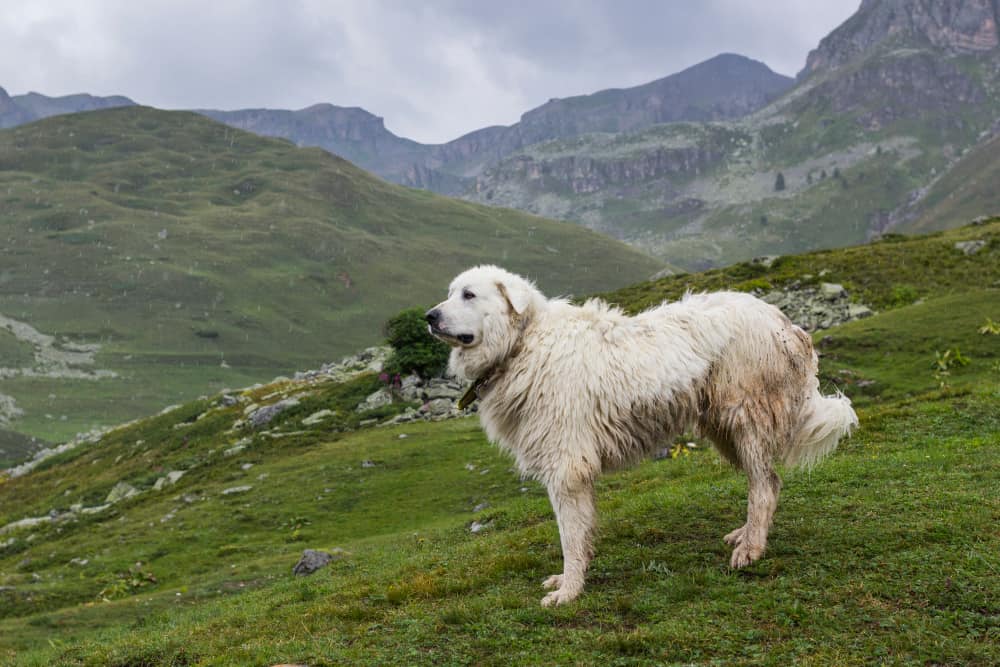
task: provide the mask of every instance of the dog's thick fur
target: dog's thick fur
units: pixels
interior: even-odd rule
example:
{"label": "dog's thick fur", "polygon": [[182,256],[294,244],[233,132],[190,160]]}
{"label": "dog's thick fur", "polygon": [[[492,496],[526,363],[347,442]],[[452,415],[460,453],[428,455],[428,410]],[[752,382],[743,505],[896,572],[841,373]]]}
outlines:
{"label": "dog's thick fur", "polygon": [[746,294],[730,292],[690,295],[631,317],[594,299],[577,308],[563,300],[547,300],[531,282],[495,266],[479,266],[460,274],[450,285],[449,298],[428,312],[430,332],[452,345],[449,367],[454,374],[477,381],[481,422],[491,440],[513,455],[521,472],[545,484],[558,521],[565,569],[543,582],[551,591],[541,601],[546,606],[573,601],[581,592],[592,553],[596,519],[593,485],[600,472],[632,464],[692,426],[713,441],[723,457],[747,473],[749,480],[747,523],[722,538],[733,547],[731,567],[744,567],[762,557],[781,485],[773,464],[810,465],[831,452],[858,421],[848,399],[842,395],[824,397],[818,392],[817,361],[809,336],[776,308]]}

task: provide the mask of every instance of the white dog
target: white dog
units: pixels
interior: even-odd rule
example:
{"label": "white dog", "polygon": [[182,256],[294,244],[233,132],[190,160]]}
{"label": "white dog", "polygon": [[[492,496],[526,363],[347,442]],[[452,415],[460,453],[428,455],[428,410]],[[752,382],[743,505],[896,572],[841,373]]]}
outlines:
{"label": "white dog", "polygon": [[475,382],[466,398],[480,398],[480,420],[490,439],[513,454],[522,473],[545,484],[558,522],[564,561],[563,572],[545,579],[544,607],[571,601],[583,591],[585,571],[592,557],[596,518],[593,484],[599,473],[634,463],[692,426],[713,441],[721,455],[747,473],[749,480],[747,523],[722,538],[733,547],[731,567],[741,568],[762,557],[781,485],[773,462],[810,465],[832,451],[858,421],[848,399],[842,395],[824,397],[818,392],[817,361],[809,336],[776,308],[746,294],[730,292],[692,295],[630,317],[596,299],[578,307],[561,300],[549,300],[527,280],[494,266],[479,266],[460,274],[450,285],[448,298],[425,314],[431,333],[451,346],[450,371]]}

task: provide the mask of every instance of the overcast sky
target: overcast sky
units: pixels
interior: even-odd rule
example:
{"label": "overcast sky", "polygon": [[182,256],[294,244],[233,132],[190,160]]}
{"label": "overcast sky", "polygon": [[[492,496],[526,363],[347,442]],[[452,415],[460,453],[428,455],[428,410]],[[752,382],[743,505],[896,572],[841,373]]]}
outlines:
{"label": "overcast sky", "polygon": [[550,99],[639,84],[671,74],[722,52],[739,53],[762,61],[778,72],[793,76],[803,65],[809,49],[856,10],[860,0],[355,0],[5,0],[0,15],[0,85],[13,95],[34,90],[51,96],[80,92],[127,95],[138,102],[162,108],[300,108],[319,102],[362,107],[384,118],[388,130],[422,142],[442,142],[487,125],[516,123],[521,113]]}

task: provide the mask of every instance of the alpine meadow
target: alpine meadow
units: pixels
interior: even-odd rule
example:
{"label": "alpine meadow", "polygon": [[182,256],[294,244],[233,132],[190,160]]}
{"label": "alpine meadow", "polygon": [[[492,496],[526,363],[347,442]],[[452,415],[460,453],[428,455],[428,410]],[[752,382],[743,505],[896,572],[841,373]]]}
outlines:
{"label": "alpine meadow", "polygon": [[[834,6],[779,0],[770,6],[625,2],[611,8],[595,0],[498,9],[487,3],[361,3],[213,6],[150,2],[139,12],[102,0],[69,8],[44,0],[0,20],[0,231],[0,664],[16,666],[653,665],[990,667],[1000,658],[1000,0],[852,0],[834,23]],[[522,275],[578,318],[545,340],[603,341],[602,354],[625,355],[594,312],[625,318],[700,293],[729,291],[753,295],[781,312],[737,294],[726,303],[750,304],[773,328],[738,341],[746,375],[722,378],[749,397],[726,408],[745,417],[786,378],[750,386],[775,353],[759,341],[791,333],[801,353],[782,367],[804,372],[816,350],[820,393],[859,421],[815,466],[778,466],[780,498],[762,556],[736,560],[723,536],[749,520],[748,479],[695,428],[667,438],[640,400],[598,427],[612,439],[635,423],[649,424],[640,450],[652,454],[628,470],[589,460],[597,529],[574,544],[560,490],[533,478],[483,430],[522,425],[558,444],[601,420],[572,410],[565,391],[592,392],[594,362],[564,343],[531,358],[558,371],[555,385],[523,382],[503,412],[489,403],[511,361],[492,360],[466,381],[448,373],[448,362],[500,329],[514,359],[536,323],[487,265],[479,295],[451,279],[484,264]],[[542,582],[564,581],[567,544],[587,574],[569,596],[547,594]],[[479,126],[448,141],[392,130],[410,128]],[[579,419],[545,421],[519,401],[564,407]],[[690,410],[707,415],[715,398],[691,384]],[[508,125],[489,120],[513,100],[528,100]],[[674,328],[707,339],[699,312]],[[437,320],[478,325],[475,335]],[[704,359],[709,377],[727,359]]]}

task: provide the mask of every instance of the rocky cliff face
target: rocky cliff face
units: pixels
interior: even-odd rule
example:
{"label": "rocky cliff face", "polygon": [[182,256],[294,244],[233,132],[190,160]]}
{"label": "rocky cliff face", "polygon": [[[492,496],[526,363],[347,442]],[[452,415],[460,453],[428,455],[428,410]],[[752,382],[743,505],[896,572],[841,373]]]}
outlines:
{"label": "rocky cliff face", "polygon": [[857,13],[821,41],[818,47],[809,54],[801,78],[835,69],[882,46],[930,46],[952,54],[985,52],[1000,47],[1000,33],[997,28],[1000,17],[1000,0],[864,0]]}
{"label": "rocky cliff face", "polygon": [[693,146],[682,148],[662,148],[626,157],[593,157],[586,155],[569,155],[546,160],[522,154],[491,169],[477,180],[476,189],[480,199],[492,200],[491,189],[498,181],[520,181],[533,189],[567,191],[577,194],[589,194],[620,186],[637,186],[652,180],[665,178],[679,180],[701,175],[719,162],[725,156],[722,150],[701,146]]}

